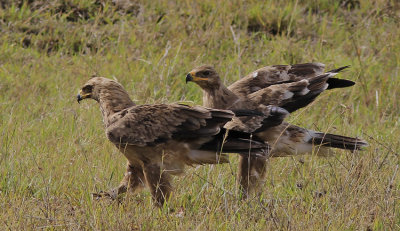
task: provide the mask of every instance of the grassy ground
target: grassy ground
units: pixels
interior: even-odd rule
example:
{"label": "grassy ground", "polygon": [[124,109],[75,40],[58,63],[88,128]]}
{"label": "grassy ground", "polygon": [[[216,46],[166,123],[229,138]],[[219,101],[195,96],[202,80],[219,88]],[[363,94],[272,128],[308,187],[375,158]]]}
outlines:
{"label": "grassy ground", "polygon": [[[129,230],[250,230],[262,229],[299,230],[375,230],[400,229],[399,117],[400,107],[397,100],[400,96],[399,68],[400,64],[400,4],[395,0],[347,0],[247,1],[131,1],[112,1],[98,0],[13,1],[1,0],[0,5],[0,203],[0,230],[60,229]],[[194,84],[184,85],[185,73],[200,64],[214,64],[227,84],[264,65],[308,62],[312,61],[327,63],[327,69],[351,64],[351,68],[340,76],[356,81],[357,85],[351,88],[326,92],[312,105],[291,116],[289,120],[298,125],[329,132],[364,137],[371,145],[366,151],[358,153],[337,151],[337,155],[330,158],[318,158],[312,155],[292,158],[276,158],[270,160],[267,176],[259,194],[246,201],[237,200],[235,179],[238,159],[233,155],[231,164],[190,168],[183,177],[174,178],[175,191],[168,205],[162,210],[154,209],[148,191],[126,196],[119,201],[96,201],[91,198],[91,193],[117,186],[125,168],[125,159],[106,139],[98,106],[95,102],[86,101],[79,105],[75,99],[76,92],[88,78],[94,74],[118,79],[138,103],[190,101],[201,105],[201,91]]]}

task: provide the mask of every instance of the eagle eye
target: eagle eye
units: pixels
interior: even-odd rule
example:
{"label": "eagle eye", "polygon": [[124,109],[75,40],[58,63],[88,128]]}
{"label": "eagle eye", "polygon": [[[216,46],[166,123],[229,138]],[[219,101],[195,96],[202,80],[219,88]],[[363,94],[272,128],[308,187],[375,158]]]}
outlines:
{"label": "eagle eye", "polygon": [[207,76],[211,73],[208,71],[204,71],[203,74],[205,76]]}
{"label": "eagle eye", "polygon": [[91,92],[93,88],[93,86],[91,85],[87,85],[85,86],[81,89],[85,92]]}

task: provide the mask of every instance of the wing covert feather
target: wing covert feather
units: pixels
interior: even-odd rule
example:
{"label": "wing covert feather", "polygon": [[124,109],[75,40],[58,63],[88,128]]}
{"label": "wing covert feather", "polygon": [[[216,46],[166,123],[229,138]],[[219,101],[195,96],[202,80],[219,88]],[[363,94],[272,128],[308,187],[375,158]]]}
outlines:
{"label": "wing covert feather", "polygon": [[305,64],[285,65],[279,65],[267,66],[259,69],[253,72],[241,79],[235,82],[227,88],[239,96],[243,97],[262,89],[272,85],[283,83],[298,81],[305,79],[307,79],[323,74],[324,72],[325,65],[321,63],[303,63]]}
{"label": "wing covert feather", "polygon": [[232,112],[224,110],[217,110],[200,107],[194,107],[178,104],[172,104],[168,105],[162,104],[156,105],[145,105],[135,106],[124,110],[119,113],[115,114],[113,120],[107,128],[106,133],[109,140],[115,144],[125,144],[141,146],[155,145],[173,139],[188,139],[200,136],[212,136],[219,132],[221,123],[223,124],[229,121],[233,116]]}

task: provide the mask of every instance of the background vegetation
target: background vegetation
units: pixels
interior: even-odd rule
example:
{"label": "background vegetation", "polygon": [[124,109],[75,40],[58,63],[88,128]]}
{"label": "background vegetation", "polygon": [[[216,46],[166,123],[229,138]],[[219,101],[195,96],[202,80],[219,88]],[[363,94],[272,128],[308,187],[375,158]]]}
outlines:
{"label": "background vegetation", "polygon": [[[52,1],[36,0],[0,0],[0,226],[2,230],[48,229],[143,230],[251,230],[259,229],[302,230],[383,230],[400,228],[399,118],[400,106],[397,101],[400,96],[399,68],[400,64],[400,3],[396,0],[292,0],[242,1],[214,0],[192,1],[56,0]],[[154,209],[148,191],[122,197],[119,201],[93,200],[90,193],[115,187],[121,178],[125,168],[125,158],[106,140],[98,107],[94,101],[86,101],[79,105],[74,98],[78,90],[92,74],[115,78],[123,84],[137,103],[188,101],[201,105],[201,90],[193,84],[184,85],[185,74],[199,64],[213,64],[227,84],[256,69],[266,65],[299,63],[313,61],[324,62],[328,69],[351,64],[350,69],[339,76],[358,82],[353,88],[325,92],[313,105],[291,116],[289,120],[295,124],[318,130],[363,137],[371,144],[365,152],[353,153],[339,151],[332,158],[319,158],[313,155],[290,158],[270,159],[267,177],[259,194],[246,201],[237,200],[235,179],[238,159],[233,155],[231,164],[190,168],[183,177],[175,178],[175,192],[168,205],[162,210]]]}

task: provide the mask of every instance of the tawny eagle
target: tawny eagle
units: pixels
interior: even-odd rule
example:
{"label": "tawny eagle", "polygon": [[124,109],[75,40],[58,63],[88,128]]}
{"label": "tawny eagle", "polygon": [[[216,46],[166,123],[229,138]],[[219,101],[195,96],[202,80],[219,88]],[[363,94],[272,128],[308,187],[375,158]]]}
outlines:
{"label": "tawny eagle", "polygon": [[[232,110],[243,109],[254,109],[263,106],[273,105],[285,108],[288,112],[292,112],[309,104],[314,101],[316,97],[326,89],[330,89],[348,87],[354,85],[353,81],[333,77],[348,66],[324,72],[325,65],[321,63],[305,63],[303,64],[266,66],[251,73],[227,87],[222,82],[216,70],[211,66],[201,66],[193,69],[186,77],[186,82],[192,81],[201,87],[203,91],[203,106],[220,109],[228,109]],[[361,139],[313,131],[284,122],[279,124],[255,131],[255,136],[267,142],[271,145],[271,156],[286,156],[303,154],[312,152],[313,145],[320,145],[317,155],[329,155],[329,147],[351,150],[358,150],[367,145],[367,142]],[[251,177],[256,178],[262,177],[263,172],[251,171],[258,165],[257,169],[263,169],[262,164],[255,161],[250,160],[244,156],[240,156],[240,169],[244,169],[249,170],[245,176],[245,171],[239,170],[239,179]]]}
{"label": "tawny eagle", "polygon": [[236,118],[251,115],[253,119],[258,116],[262,118],[249,121],[232,120],[235,114],[231,110],[213,109],[200,106],[190,106],[179,104],[168,104],[136,105],[130,98],[126,90],[116,81],[101,77],[94,77],[84,84],[77,97],[78,102],[84,99],[92,99],[99,102],[107,137],[124,155],[128,160],[127,171],[119,186],[109,192],[102,193],[97,195],[114,197],[129,190],[133,191],[145,185],[150,189],[155,204],[161,206],[168,197],[171,190],[170,175],[176,175],[182,173],[186,165],[227,163],[227,155],[220,153],[237,153],[265,161],[268,154],[268,144],[256,137],[252,138],[251,133],[238,131],[228,131],[225,127],[230,128],[245,125],[252,126],[256,129],[267,126],[263,123],[266,116],[280,123],[288,111],[275,107],[263,107],[263,112],[247,110],[237,110]]}

